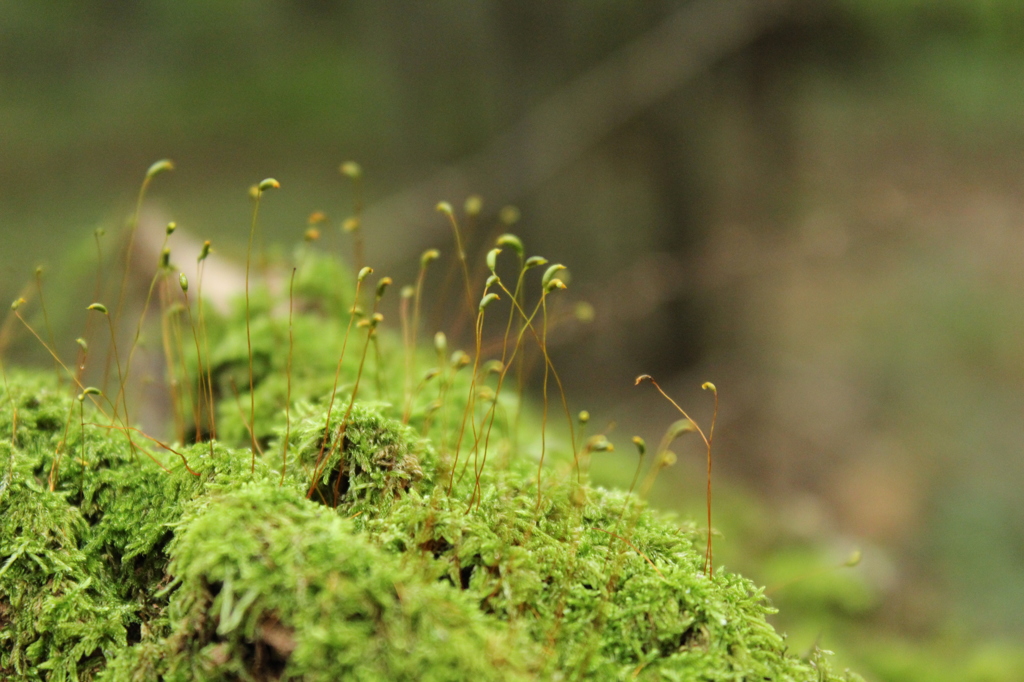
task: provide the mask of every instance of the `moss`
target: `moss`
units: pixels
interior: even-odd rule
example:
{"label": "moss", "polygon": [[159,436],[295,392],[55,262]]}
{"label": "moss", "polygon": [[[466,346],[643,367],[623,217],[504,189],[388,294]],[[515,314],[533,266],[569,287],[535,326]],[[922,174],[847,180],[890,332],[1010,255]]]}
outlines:
{"label": "moss", "polygon": [[113,585],[105,577],[99,558],[83,550],[88,526],[78,509],[68,504],[62,495],[53,494],[25,480],[15,479],[7,486],[0,502],[0,558],[0,671],[5,679],[90,679],[103,664],[103,651],[125,647],[131,606],[118,598]]}
{"label": "moss", "polygon": [[165,679],[300,679],[311,680],[526,679],[537,657],[537,647],[506,624],[480,611],[469,596],[426,577],[395,555],[383,551],[327,507],[309,501],[297,490],[266,483],[246,484],[193,507],[184,514],[172,547],[169,570],[177,582],[168,610],[175,630],[157,646],[126,652],[128,663],[116,662],[102,679],[124,679],[142,663]]}
{"label": "moss", "polygon": [[417,437],[413,429],[385,416],[386,406],[355,403],[350,415],[345,420],[346,404],[332,410],[329,428],[325,409],[304,403],[295,410],[296,423],[292,436],[292,448],[298,464],[293,473],[301,467],[302,481],[309,481],[313,471],[319,471],[312,497],[351,515],[368,511],[375,516],[386,514],[394,502],[404,493],[415,487],[421,489],[434,483],[436,465],[435,454],[428,442]]}
{"label": "moss", "polygon": [[[508,415],[515,407],[508,392],[493,431],[482,439],[489,401],[468,410],[469,372],[442,366],[433,389],[416,395],[405,413],[400,376],[368,369],[355,400],[351,400],[365,333],[351,338],[335,396],[331,395],[352,289],[320,280],[324,266],[307,253],[308,273],[296,285],[292,403],[286,418],[288,321],[277,298],[265,292],[253,297],[254,383],[260,458],[239,447],[249,441],[237,402],[249,403],[244,308],[209,320],[220,442],[167,447],[137,432],[127,433],[91,403],[72,400],[47,374],[13,373],[0,399],[0,676],[14,680],[466,680],[470,679],[851,680],[857,676],[832,673],[822,652],[796,657],[766,619],[772,608],[757,585],[725,570],[702,574],[704,536],[691,524],[654,512],[630,495],[593,487],[573,466],[572,447],[552,431],[538,493],[536,433],[513,438]],[[381,330],[382,368],[399,355],[395,340]],[[457,463],[454,457],[462,414],[472,417]],[[421,370],[437,362],[428,354],[415,356]],[[485,375],[475,389],[494,392]]]}

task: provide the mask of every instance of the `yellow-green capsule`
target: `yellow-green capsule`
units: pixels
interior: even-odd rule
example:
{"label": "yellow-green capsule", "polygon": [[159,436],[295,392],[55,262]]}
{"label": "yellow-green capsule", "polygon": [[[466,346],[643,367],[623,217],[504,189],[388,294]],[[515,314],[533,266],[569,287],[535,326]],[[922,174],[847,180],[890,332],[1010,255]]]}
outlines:
{"label": "yellow-green capsule", "polygon": [[549,281],[545,287],[545,292],[550,292],[556,289],[560,289],[563,290],[568,288],[564,281],[558,278],[554,278]]}
{"label": "yellow-green capsule", "polygon": [[542,286],[546,291],[550,283],[557,273],[566,269],[566,266],[559,264],[554,264],[547,269],[542,277]]}
{"label": "yellow-green capsule", "polygon": [[259,183],[258,188],[259,192],[264,192],[273,189],[280,189],[280,183],[276,179],[272,178],[267,178]]}
{"label": "yellow-green capsule", "polygon": [[503,251],[499,248],[492,248],[488,253],[486,257],[486,263],[489,269],[493,273],[496,269],[496,262],[497,256]]}
{"label": "yellow-green capsule", "polygon": [[431,249],[424,251],[420,258],[421,268],[425,268],[433,261],[440,257],[440,252],[436,249]]}
{"label": "yellow-green capsule", "polygon": [[499,299],[498,295],[494,293],[489,293],[484,296],[481,300],[478,308],[479,312],[483,312],[487,306],[494,301]]}
{"label": "yellow-green capsule", "polygon": [[363,282],[369,275],[373,273],[373,268],[366,266],[361,268],[357,276],[357,282]]}
{"label": "yellow-green capsule", "polygon": [[152,164],[148,169],[146,173],[146,178],[150,179],[162,172],[173,170],[175,167],[173,162],[168,159],[163,159]]}
{"label": "yellow-green capsule", "polygon": [[383,297],[385,292],[388,287],[393,281],[391,277],[386,276],[381,278],[378,282],[376,290],[376,297],[378,300]]}
{"label": "yellow-green capsule", "polygon": [[188,292],[188,281],[184,273],[179,273],[179,284],[183,292]]}
{"label": "yellow-green capsule", "polygon": [[106,306],[100,303],[91,303],[87,308],[87,310],[92,311],[96,311],[106,315],[108,312]]}
{"label": "yellow-green capsule", "polygon": [[524,247],[520,238],[516,235],[510,233],[506,233],[498,237],[496,244],[500,247],[506,246],[514,250],[521,259],[524,255]]}

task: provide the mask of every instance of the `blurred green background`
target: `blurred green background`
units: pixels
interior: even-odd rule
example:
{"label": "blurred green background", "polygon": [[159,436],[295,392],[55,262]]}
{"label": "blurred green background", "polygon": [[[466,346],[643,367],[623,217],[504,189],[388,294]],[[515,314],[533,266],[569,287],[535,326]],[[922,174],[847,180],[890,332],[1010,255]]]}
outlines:
{"label": "blurred green background", "polygon": [[[483,194],[480,236],[491,232],[500,206],[515,203],[527,249],[572,266],[571,301],[588,300],[597,312],[592,325],[565,324],[555,335],[556,356],[575,407],[590,409],[596,430],[608,425],[619,450],[594,464],[601,480],[626,486],[632,471],[631,434],[655,441],[675,414],[651,391],[632,387],[632,378],[646,371],[702,419],[711,414],[701,381],[714,380],[722,397],[717,453],[716,556],[770,587],[795,650],[820,643],[871,680],[1024,680],[1024,31],[1024,4],[1013,0],[711,0],[686,2],[614,0],[440,0],[426,4],[379,1],[103,0],[0,2],[0,293],[15,298],[41,262],[57,281],[69,253],[87,252],[94,227],[118,233],[149,163],[170,156],[179,168],[154,183],[147,208],[228,255],[244,259],[251,183],[272,175],[284,186],[266,202],[260,227],[268,243],[295,243],[314,209],[328,213],[324,249],[348,249],[337,227],[351,210],[352,190],[337,171],[339,162],[355,158],[365,170],[367,254],[377,269],[408,281],[423,247],[452,248],[433,203]],[[701,452],[694,446],[658,481],[655,503],[699,516],[704,502]],[[10,352],[43,363],[44,355],[20,338]],[[856,546],[865,552],[861,567],[834,570]]]}

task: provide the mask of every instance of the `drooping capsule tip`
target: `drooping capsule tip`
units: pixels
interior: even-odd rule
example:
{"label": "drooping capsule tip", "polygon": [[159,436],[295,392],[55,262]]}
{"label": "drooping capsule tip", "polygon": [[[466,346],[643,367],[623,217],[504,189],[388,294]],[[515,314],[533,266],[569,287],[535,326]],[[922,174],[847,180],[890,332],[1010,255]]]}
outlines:
{"label": "drooping capsule tip", "polygon": [[566,266],[559,264],[554,264],[547,269],[542,277],[541,283],[543,288],[547,289],[548,286],[557,273],[566,269]]}
{"label": "drooping capsule tip", "polygon": [[497,257],[502,251],[502,249],[496,247],[489,251],[486,257],[486,263],[490,271],[493,272],[496,270],[497,262]]}
{"label": "drooping capsule tip", "polygon": [[167,159],[163,159],[152,164],[148,169],[146,173],[146,178],[150,179],[162,172],[174,170],[175,167],[173,161]]}
{"label": "drooping capsule tip", "polygon": [[428,265],[433,261],[440,257],[440,253],[438,249],[432,248],[423,252],[420,259],[421,267],[424,268]]}
{"label": "drooping capsule tip", "polygon": [[487,306],[494,301],[499,299],[498,295],[494,293],[487,293],[481,300],[478,309],[481,313],[485,310]]}
{"label": "drooping capsule tip", "polygon": [[496,243],[498,247],[506,246],[515,250],[518,256],[522,258],[524,254],[524,247],[522,241],[517,235],[509,233],[505,233],[497,239]]}
{"label": "drooping capsule tip", "polygon": [[634,436],[632,439],[633,444],[635,445],[638,451],[639,456],[642,457],[646,454],[646,442],[642,437],[638,436]]}

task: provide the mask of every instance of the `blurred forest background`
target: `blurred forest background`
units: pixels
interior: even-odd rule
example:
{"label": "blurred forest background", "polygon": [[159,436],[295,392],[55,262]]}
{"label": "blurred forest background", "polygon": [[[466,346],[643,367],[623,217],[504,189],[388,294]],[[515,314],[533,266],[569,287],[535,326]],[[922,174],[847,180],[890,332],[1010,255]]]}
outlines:
{"label": "blurred forest background", "polygon": [[[450,254],[447,226],[432,206],[480,192],[488,234],[502,205],[516,204],[526,250],[572,266],[571,297],[594,305],[594,323],[565,325],[557,334],[557,358],[574,406],[591,410],[594,429],[611,423],[619,451],[595,464],[602,481],[627,486],[635,461],[628,440],[636,432],[653,441],[676,416],[653,391],[632,387],[635,375],[647,372],[702,419],[711,412],[700,382],[714,380],[723,399],[717,453],[716,558],[769,586],[795,650],[820,643],[871,680],[1024,680],[1024,4],[1016,0],[571,0],[440,0],[428,3],[324,0],[78,0],[73,3],[0,1],[0,293],[12,300],[42,262],[56,282],[74,252],[88,254],[95,226],[118,232],[148,164],[169,156],[179,169],[154,184],[149,203],[225,255],[244,258],[251,183],[272,175],[284,186],[260,211],[267,243],[296,243],[312,210],[326,211],[325,249],[348,246],[336,227],[350,211],[352,194],[337,165],[354,158],[365,170],[367,260],[379,271],[408,281],[423,247],[436,246]],[[654,502],[694,515],[703,508],[702,453],[694,445],[659,482]],[[40,350],[18,338],[8,352],[45,363]],[[856,546],[864,550],[861,567],[834,570]]]}

